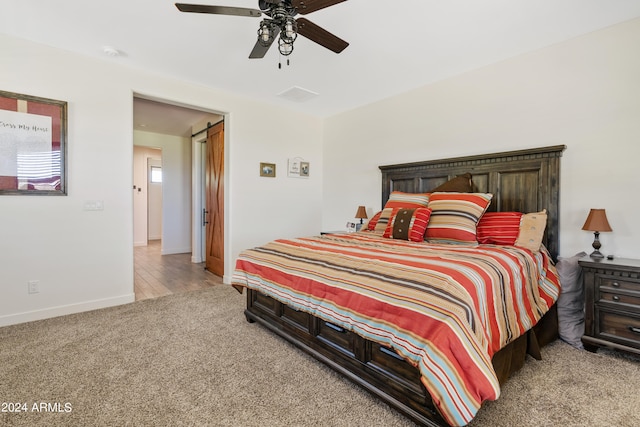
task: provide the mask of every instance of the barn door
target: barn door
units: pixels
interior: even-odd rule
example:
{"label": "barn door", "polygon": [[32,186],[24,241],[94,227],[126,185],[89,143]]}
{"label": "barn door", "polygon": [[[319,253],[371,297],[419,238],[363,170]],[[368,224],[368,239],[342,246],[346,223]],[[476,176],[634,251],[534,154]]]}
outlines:
{"label": "barn door", "polygon": [[211,272],[221,277],[224,275],[224,123],[220,122],[208,129],[206,146],[205,187],[206,198],[205,217],[206,224],[205,231],[205,268]]}

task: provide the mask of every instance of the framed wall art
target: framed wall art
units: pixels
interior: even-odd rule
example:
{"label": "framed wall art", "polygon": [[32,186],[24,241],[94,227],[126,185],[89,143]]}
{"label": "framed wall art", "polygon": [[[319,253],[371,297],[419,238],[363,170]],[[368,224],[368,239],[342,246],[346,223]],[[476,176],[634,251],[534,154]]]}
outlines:
{"label": "framed wall art", "polygon": [[305,161],[299,157],[295,158],[288,158],[288,164],[287,173],[289,177],[300,178],[309,178],[309,162]]}
{"label": "framed wall art", "polygon": [[0,195],[66,195],[66,160],[67,102],[8,92],[0,91]]}
{"label": "framed wall art", "polygon": [[272,163],[267,163],[261,162],[260,165],[260,176],[263,177],[276,177],[276,164]]}

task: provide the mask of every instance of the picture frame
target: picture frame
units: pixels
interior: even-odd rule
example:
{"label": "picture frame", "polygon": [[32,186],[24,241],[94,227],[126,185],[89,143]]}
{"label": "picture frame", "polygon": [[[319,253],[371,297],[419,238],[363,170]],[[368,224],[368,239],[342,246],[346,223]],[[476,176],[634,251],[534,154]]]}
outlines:
{"label": "picture frame", "polygon": [[308,162],[300,162],[300,177],[309,177],[309,173],[310,163]]}
{"label": "picture frame", "polygon": [[309,176],[310,162],[306,161],[299,157],[289,158],[287,166],[287,173],[288,177],[295,178],[308,178]]}
{"label": "picture frame", "polygon": [[271,163],[261,162],[260,165],[260,176],[263,177],[276,177],[276,165],[275,163]]}
{"label": "picture frame", "polygon": [[67,102],[4,91],[0,91],[0,195],[67,195],[67,155]]}

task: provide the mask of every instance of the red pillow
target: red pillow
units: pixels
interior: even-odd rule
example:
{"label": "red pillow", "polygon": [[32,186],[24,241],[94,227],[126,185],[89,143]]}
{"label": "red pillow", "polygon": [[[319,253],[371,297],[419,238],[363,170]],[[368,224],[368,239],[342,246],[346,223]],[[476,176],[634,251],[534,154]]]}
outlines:
{"label": "red pillow", "polygon": [[375,230],[377,224],[381,216],[382,212],[383,211],[379,211],[371,218],[367,224],[367,230],[371,231]]}
{"label": "red pillow", "polygon": [[484,244],[508,245],[513,246],[518,238],[521,219],[523,214],[519,212],[487,212],[481,218],[477,226],[477,239],[479,243]]}
{"label": "red pillow", "polygon": [[417,208],[413,209],[407,208],[396,208],[393,212],[383,236],[387,238],[407,240],[415,242],[419,242],[424,241],[424,237],[431,213],[431,209],[427,208]]}

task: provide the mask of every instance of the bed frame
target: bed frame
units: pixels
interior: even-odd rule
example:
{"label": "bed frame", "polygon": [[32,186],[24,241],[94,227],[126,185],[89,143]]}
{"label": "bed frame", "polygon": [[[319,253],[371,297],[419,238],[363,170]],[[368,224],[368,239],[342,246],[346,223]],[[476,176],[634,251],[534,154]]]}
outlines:
{"label": "bed frame", "polygon": [[[417,423],[428,426],[442,426],[447,425],[433,405],[431,398],[421,382],[419,372],[390,348],[367,340],[352,332],[303,312],[297,311],[255,290],[247,289],[247,307],[244,313],[248,321],[259,323],[287,340],[370,392]],[[558,237],[560,158],[566,146],[561,145],[542,148],[386,166],[379,166],[382,173],[382,207],[393,190],[409,192],[426,192],[458,175],[471,172],[475,191],[492,193],[494,196],[489,211],[507,211],[536,212],[547,209],[548,221],[544,241],[553,259],[557,259],[559,246]],[[540,348],[557,338],[557,314],[554,306],[533,329],[495,354],[492,361],[501,384],[524,364],[527,354],[540,360]]]}

